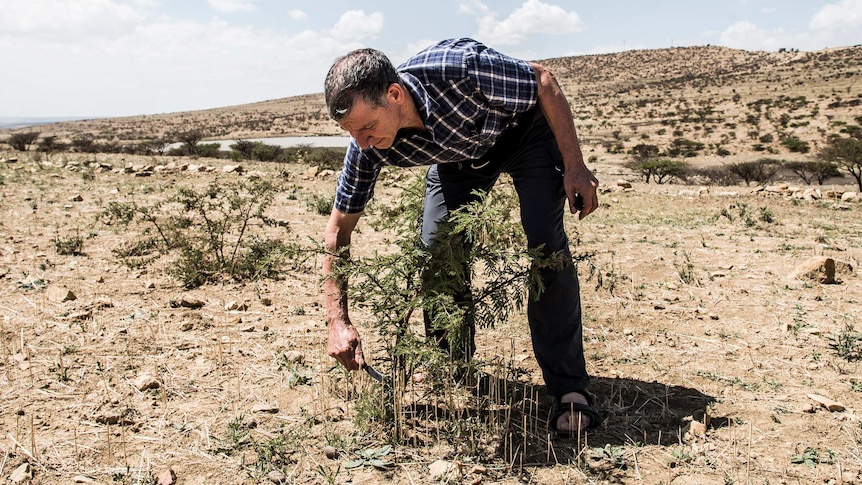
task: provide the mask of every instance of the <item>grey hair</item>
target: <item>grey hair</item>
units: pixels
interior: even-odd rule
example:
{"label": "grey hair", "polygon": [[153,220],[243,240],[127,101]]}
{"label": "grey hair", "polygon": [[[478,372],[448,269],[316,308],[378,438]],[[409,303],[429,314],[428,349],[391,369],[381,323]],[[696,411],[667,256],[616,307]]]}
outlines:
{"label": "grey hair", "polygon": [[398,74],[391,62],[383,53],[374,49],[366,48],[355,50],[335,60],[326,77],[324,85],[325,98],[330,117],[338,122],[349,113],[357,99],[361,99],[374,108],[382,106],[385,94],[392,83],[401,83]]}

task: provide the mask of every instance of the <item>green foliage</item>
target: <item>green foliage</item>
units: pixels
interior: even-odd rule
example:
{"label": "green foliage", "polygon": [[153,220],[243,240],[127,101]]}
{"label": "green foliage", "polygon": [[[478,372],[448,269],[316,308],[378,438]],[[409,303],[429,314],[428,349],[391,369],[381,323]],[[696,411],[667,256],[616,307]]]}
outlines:
{"label": "green foliage", "polygon": [[683,138],[675,138],[666,153],[669,157],[693,157],[698,155],[706,146],[702,143]]}
{"label": "green foliage", "polygon": [[385,445],[381,447],[359,450],[355,451],[357,458],[348,462],[344,465],[346,469],[350,469],[359,468],[365,466],[371,466],[380,469],[385,469],[393,465],[392,463],[384,458],[390,454],[392,450],[391,445]]}
{"label": "green foliage", "polygon": [[648,159],[646,160],[633,160],[624,164],[628,168],[634,171],[644,177],[646,183],[649,183],[652,178],[657,184],[661,184],[672,178],[684,178],[688,170],[688,162],[668,159]]}
{"label": "green foliage", "polygon": [[333,209],[335,199],[334,195],[319,195],[315,194],[307,197],[305,200],[307,208],[311,211],[319,215],[329,215]]}
{"label": "green foliage", "polygon": [[224,182],[216,180],[201,191],[185,187],[178,189],[177,193],[150,207],[142,207],[132,204],[110,204],[101,215],[107,223],[115,221],[127,225],[136,220],[146,231],[140,237],[114,250],[114,254],[131,267],[143,267],[165,254],[173,254],[177,257],[168,273],[178,278],[186,288],[194,288],[208,282],[214,282],[225,276],[239,281],[276,276],[279,266],[287,259],[302,260],[314,251],[249,232],[252,227],[275,227],[287,230],[287,223],[270,218],[264,213],[273,200],[276,187],[268,181],[253,181]]}
{"label": "green foliage", "polygon": [[60,236],[58,233],[52,240],[55,246],[57,253],[61,255],[70,255],[77,256],[83,254],[83,238],[77,234],[68,236]]}
{"label": "green foliage", "polygon": [[776,175],[782,165],[783,161],[772,159],[764,158],[753,161],[733,163],[726,166],[729,171],[743,180],[748,186],[752,181],[762,185]]}
{"label": "green foliage", "polygon": [[796,464],[803,464],[811,468],[815,468],[819,464],[833,464],[833,452],[829,451],[822,452],[810,447],[806,447],[804,451],[796,454],[791,457],[791,463]]}
{"label": "green foliage", "polygon": [[854,325],[847,323],[842,331],[836,337],[829,337],[829,346],[835,353],[838,356],[849,362],[862,360],[862,332],[855,332]]}
{"label": "green foliage", "polygon": [[796,161],[784,163],[784,166],[792,171],[803,180],[807,184],[811,184],[815,179],[820,186],[829,178],[842,176],[837,166],[833,161],[816,160],[812,161]]}
{"label": "green foliage", "polygon": [[[478,327],[489,327],[508,318],[542,290],[541,271],[552,270],[574,271],[561,254],[543,255],[540,249],[527,250],[522,228],[511,216],[517,200],[505,187],[499,187],[490,195],[476,194],[476,201],[453,212],[448,221],[440,225],[433,253],[419,238],[425,184],[423,177],[416,177],[403,190],[399,203],[382,210],[371,222],[374,227],[394,235],[386,242],[391,252],[377,253],[369,257],[349,259],[344,255],[334,264],[334,275],[343,281],[350,281],[346,291],[353,302],[365,308],[374,319],[370,324],[378,331],[392,364],[396,384],[421,367],[430,381],[452,378],[448,357],[431,341],[418,333],[411,324],[411,316],[427,310],[433,316],[432,327],[447,333],[450,349],[465,348],[468,337],[467,326],[472,319]],[[393,416],[379,413],[383,406],[368,406],[379,414],[365,413],[368,419],[390,420]],[[483,269],[481,281],[472,274],[479,268]],[[456,304],[456,295],[470,295]]]}
{"label": "green foliage", "polygon": [[251,152],[251,158],[263,162],[272,162],[279,161],[283,154],[283,148],[278,146],[261,143],[256,143]]}
{"label": "green foliage", "polygon": [[796,153],[808,153],[810,150],[810,145],[808,142],[801,140],[798,136],[792,135],[784,138],[781,143],[786,148],[790,151]]}
{"label": "green foliage", "polygon": [[862,191],[862,139],[852,138],[833,137],[828,142],[817,154],[817,159],[828,162],[834,162],[849,172],[856,180],[860,191]]}
{"label": "green foliage", "polygon": [[30,131],[28,132],[22,132],[12,133],[7,141],[7,142],[14,150],[23,151],[28,151],[30,146],[38,139],[40,132]]}

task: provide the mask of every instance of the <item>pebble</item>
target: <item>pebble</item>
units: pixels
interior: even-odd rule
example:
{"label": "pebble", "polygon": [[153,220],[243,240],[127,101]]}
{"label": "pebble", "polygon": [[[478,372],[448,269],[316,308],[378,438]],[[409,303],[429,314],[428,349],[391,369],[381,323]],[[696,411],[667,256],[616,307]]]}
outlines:
{"label": "pebble", "polygon": [[137,390],[143,392],[152,389],[156,389],[160,387],[160,383],[154,378],[148,374],[142,374],[136,378],[134,382],[134,385]]}
{"label": "pebble", "polygon": [[32,474],[31,472],[29,463],[25,462],[17,468],[10,474],[8,478],[13,483],[21,483],[32,478]]}
{"label": "pebble", "polygon": [[176,477],[176,473],[170,468],[169,468],[160,475],[158,480],[157,485],[174,485],[177,481]]}
{"label": "pebble", "polygon": [[454,479],[455,471],[455,467],[453,463],[445,460],[438,460],[429,465],[429,475],[432,480],[437,481],[450,481]]}
{"label": "pebble", "polygon": [[331,446],[325,446],[323,449],[325,455],[328,459],[332,459],[333,460],[338,458],[338,452],[336,448],[330,445]]}

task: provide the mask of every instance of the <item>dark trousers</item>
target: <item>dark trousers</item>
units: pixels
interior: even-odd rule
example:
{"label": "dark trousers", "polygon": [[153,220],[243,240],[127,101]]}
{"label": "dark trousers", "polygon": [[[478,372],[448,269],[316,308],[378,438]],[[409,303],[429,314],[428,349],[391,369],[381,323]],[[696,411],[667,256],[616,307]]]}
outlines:
{"label": "dark trousers", "polygon": [[[512,177],[519,200],[522,224],[530,249],[543,245],[547,254],[562,250],[570,263],[562,270],[544,270],[543,275],[544,290],[538,299],[530,298],[527,311],[534,353],[541,370],[549,394],[558,396],[576,390],[585,390],[590,381],[586,370],[582,339],[581,307],[577,273],[572,263],[563,221],[565,205],[565,192],[563,186],[563,162],[553,134],[540,110],[536,108],[523,116],[519,125],[504,133],[489,154],[480,160],[433,165],[428,169],[422,233],[423,242],[433,248],[438,224],[446,219],[450,212],[475,198],[470,193],[475,190],[486,192],[492,188],[501,173],[507,173]],[[425,315],[426,330],[445,345],[445,336],[431,328],[431,316]],[[468,318],[469,348],[464,350],[468,357],[474,349],[472,342],[475,330],[472,320]],[[459,295],[465,300],[470,295]]]}

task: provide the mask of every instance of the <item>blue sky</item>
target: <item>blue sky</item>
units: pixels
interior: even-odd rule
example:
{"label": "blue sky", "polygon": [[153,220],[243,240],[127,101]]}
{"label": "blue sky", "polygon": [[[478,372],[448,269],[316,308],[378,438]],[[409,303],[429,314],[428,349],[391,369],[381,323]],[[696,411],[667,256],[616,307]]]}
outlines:
{"label": "blue sky", "polygon": [[100,117],[151,114],[220,107],[322,91],[322,80],[333,58],[355,48],[370,46],[385,51],[396,64],[417,50],[441,38],[464,36],[474,37],[507,54],[531,60],[562,56],[709,44],[752,50],[774,51],[783,48],[814,50],[862,43],[862,0],[627,0],[442,0],[419,2],[379,0],[316,0],[0,0],[0,117]]}

